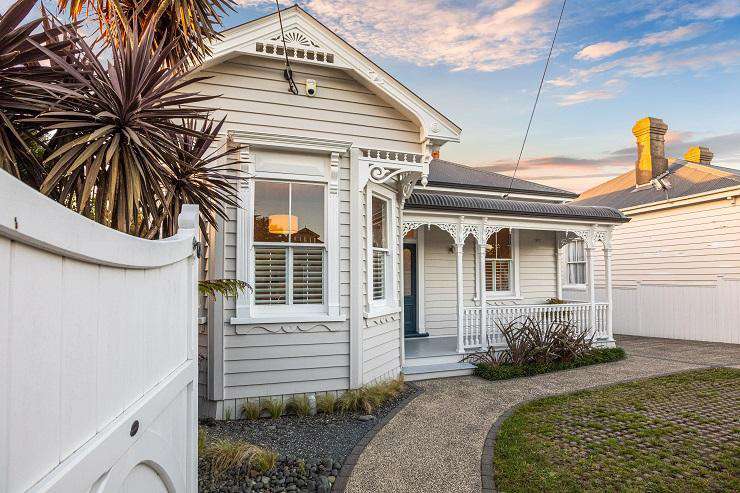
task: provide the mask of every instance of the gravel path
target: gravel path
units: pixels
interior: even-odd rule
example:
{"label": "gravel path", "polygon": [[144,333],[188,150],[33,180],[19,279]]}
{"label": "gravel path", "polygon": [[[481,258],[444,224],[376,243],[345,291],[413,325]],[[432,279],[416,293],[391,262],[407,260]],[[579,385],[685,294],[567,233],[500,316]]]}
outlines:
{"label": "gravel path", "polygon": [[510,407],[526,400],[612,383],[708,366],[740,366],[740,346],[735,345],[629,337],[619,337],[617,341],[629,354],[623,361],[533,377],[506,381],[492,382],[475,377],[465,377],[417,382],[424,391],[401,411],[379,432],[366,448],[355,466],[346,490],[351,493],[392,492],[436,493],[441,491],[481,493],[480,465],[483,443],[487,433],[497,418]]}

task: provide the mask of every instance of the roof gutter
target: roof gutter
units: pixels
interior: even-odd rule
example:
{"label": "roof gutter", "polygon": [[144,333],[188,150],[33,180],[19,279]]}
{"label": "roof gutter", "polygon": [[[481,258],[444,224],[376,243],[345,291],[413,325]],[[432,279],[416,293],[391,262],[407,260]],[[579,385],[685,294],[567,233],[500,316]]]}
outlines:
{"label": "roof gutter", "polygon": [[428,205],[411,204],[407,203],[404,208],[411,210],[440,210],[477,213],[482,214],[515,217],[524,217],[551,218],[566,219],[578,221],[615,224],[622,224],[630,221],[630,217],[618,218],[611,218],[588,216],[580,216],[564,214],[550,213],[544,214],[529,212],[519,212],[495,210],[479,208],[469,208],[447,207]]}

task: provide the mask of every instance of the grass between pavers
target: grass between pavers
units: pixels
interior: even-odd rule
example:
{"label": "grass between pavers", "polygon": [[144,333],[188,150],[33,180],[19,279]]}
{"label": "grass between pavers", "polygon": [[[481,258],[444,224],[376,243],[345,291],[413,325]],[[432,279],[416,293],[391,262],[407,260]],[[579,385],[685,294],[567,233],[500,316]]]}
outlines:
{"label": "grass between pavers", "polygon": [[523,405],[501,424],[494,446],[494,476],[497,488],[504,492],[547,491],[740,491],[740,370],[723,368],[694,371],[611,386],[604,388],[542,399]]}
{"label": "grass between pavers", "polygon": [[582,356],[568,362],[555,362],[543,364],[534,364],[516,365],[505,363],[495,366],[485,363],[477,363],[473,374],[489,380],[502,380],[520,377],[531,376],[546,373],[571,369],[591,365],[616,361],[623,359],[626,355],[622,348],[616,347],[614,348],[597,348]]}

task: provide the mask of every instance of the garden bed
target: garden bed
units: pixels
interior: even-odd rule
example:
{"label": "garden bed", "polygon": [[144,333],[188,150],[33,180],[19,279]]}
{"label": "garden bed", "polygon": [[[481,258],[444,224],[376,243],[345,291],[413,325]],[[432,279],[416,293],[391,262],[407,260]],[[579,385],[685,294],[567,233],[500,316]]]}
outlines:
{"label": "garden bed", "polygon": [[211,492],[281,492],[285,491],[304,492],[329,492],[342,467],[344,460],[360,440],[386,415],[402,402],[416,394],[419,389],[412,384],[405,384],[404,390],[387,400],[371,413],[372,419],[360,412],[337,412],[312,416],[287,415],[272,419],[217,421],[201,421],[201,428],[204,432],[206,446],[225,439],[240,442],[248,442],[278,453],[276,468],[264,474],[256,474],[253,468],[232,468],[214,479],[209,472],[209,464],[202,457],[199,462],[199,490]]}
{"label": "garden bed", "polygon": [[502,380],[520,377],[531,376],[546,373],[571,369],[585,366],[616,361],[624,359],[625,353],[623,348],[600,348],[592,349],[587,353],[577,357],[570,361],[558,361],[540,364],[536,363],[522,364],[501,363],[493,364],[483,362],[475,363],[476,368],[474,371],[475,375],[490,380]]}
{"label": "garden bed", "polygon": [[537,400],[521,407],[502,423],[495,437],[493,465],[494,480],[499,491],[740,491],[740,419],[736,410],[740,407],[740,369],[722,368],[687,372]]}

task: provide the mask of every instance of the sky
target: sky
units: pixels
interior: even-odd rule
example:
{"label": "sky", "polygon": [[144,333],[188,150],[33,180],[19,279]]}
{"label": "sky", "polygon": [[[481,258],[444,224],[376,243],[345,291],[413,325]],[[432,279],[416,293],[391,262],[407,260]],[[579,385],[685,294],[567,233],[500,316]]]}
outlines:
{"label": "sky", "polygon": [[[566,6],[552,59],[517,176],[579,192],[633,167],[636,153],[631,126],[645,115],[661,118],[668,124],[667,155],[681,158],[690,145],[708,145],[715,155],[713,164],[740,168],[740,0],[654,1],[611,1],[570,0]],[[441,158],[474,166],[491,166],[500,172],[511,173],[520,148],[562,3],[558,0],[306,0],[299,4],[464,129],[461,143],[444,145]],[[275,10],[275,0],[237,0],[241,6],[224,20],[227,28]]]}
{"label": "sky", "polygon": [[[644,116],[660,117],[668,124],[667,155],[680,158],[691,145],[707,145],[714,153],[714,164],[740,169],[740,0],[628,0],[569,0],[517,176],[579,192],[632,168],[637,153],[631,125]],[[486,166],[509,175],[513,171],[562,4],[561,0],[305,0],[298,3],[462,128],[462,142],[443,146],[441,158],[473,166]],[[275,11],[275,0],[235,0],[240,6],[223,20],[226,28]],[[0,0],[0,11],[4,11],[10,0]],[[293,4],[279,0],[282,8]]]}

